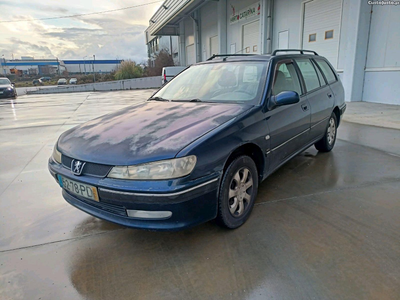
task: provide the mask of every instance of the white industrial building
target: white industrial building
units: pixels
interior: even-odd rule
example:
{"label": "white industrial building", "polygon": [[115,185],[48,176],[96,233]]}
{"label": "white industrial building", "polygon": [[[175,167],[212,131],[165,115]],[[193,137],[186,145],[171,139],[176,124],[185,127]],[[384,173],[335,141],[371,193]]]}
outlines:
{"label": "white industrial building", "polygon": [[22,71],[22,74],[29,75],[41,75],[62,74],[65,70],[70,74],[90,74],[94,72],[97,73],[109,73],[116,70],[123,60],[102,60],[88,59],[76,60],[42,59],[37,59],[22,57],[19,59],[8,60],[4,58],[0,60],[0,67],[4,75],[10,74],[15,70]]}
{"label": "white industrial building", "polygon": [[180,64],[178,53],[179,45],[177,36],[149,36],[146,30],[146,43],[148,52],[149,66],[154,66],[154,62],[158,53],[163,50],[170,54],[174,60],[175,66]]}
{"label": "white industrial building", "polygon": [[213,54],[239,53],[258,54],[268,54],[277,49],[304,49],[313,50],[328,58],[339,74],[345,88],[347,101],[362,101],[395,104],[400,104],[400,30],[400,2],[390,1],[344,0],[263,0],[259,1],[247,0],[166,0],[150,21],[146,32],[147,42],[157,36],[179,36],[179,58],[182,65],[188,65],[205,60]]}

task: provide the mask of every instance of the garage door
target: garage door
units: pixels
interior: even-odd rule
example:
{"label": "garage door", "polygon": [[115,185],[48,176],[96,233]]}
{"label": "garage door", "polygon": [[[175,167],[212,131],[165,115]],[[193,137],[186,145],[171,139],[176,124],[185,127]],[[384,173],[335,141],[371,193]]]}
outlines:
{"label": "garage door", "polygon": [[258,20],[251,23],[243,25],[242,38],[242,53],[259,53],[259,20]]}
{"label": "garage door", "polygon": [[337,67],[339,42],[340,28],[342,5],[342,0],[315,0],[304,3],[303,41],[302,42],[303,49],[309,50],[313,50],[326,57],[334,67]]}

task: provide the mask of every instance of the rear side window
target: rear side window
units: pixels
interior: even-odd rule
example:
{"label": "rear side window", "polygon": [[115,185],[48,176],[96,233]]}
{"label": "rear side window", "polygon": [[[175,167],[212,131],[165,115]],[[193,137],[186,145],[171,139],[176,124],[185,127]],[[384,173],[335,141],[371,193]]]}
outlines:
{"label": "rear side window", "polygon": [[315,69],[310,60],[308,59],[296,59],[296,61],[298,65],[304,79],[307,91],[311,91],[315,89],[320,87],[320,83]]}
{"label": "rear side window", "polygon": [[274,83],[272,91],[274,95],[276,95],[283,91],[295,91],[300,95],[302,94],[299,79],[296,72],[293,62],[281,62],[277,64],[275,75],[274,78]]}
{"label": "rear side window", "polygon": [[328,64],[328,63],[323,60],[317,59],[315,60],[318,65],[321,69],[325,76],[329,84],[337,80],[335,75],[334,73]]}

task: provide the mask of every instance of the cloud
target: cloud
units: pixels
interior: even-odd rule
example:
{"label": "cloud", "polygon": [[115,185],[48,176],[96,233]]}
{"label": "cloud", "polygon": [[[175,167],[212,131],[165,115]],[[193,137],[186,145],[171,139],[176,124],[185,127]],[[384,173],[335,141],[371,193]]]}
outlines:
{"label": "cloud", "polygon": [[[21,56],[29,55],[38,58],[80,59],[84,56],[90,56],[95,55],[99,59],[117,58],[122,59],[130,59],[141,62],[147,59],[144,31],[148,25],[148,21],[159,5],[151,5],[108,14],[47,21],[41,21],[6,23],[0,23],[0,32],[2,32],[2,39],[0,43],[0,52],[8,58],[13,54],[17,58]],[[62,15],[92,12],[120,8],[145,3],[145,0],[127,1],[119,0],[111,2],[104,0],[97,0],[95,8],[91,0],[69,0],[67,8],[59,5],[53,5],[54,1],[46,0],[31,0],[28,4],[24,1],[0,1],[0,11],[4,11],[4,7],[9,11],[8,20],[30,20],[52,16],[56,13]],[[19,9],[10,10],[11,6]],[[18,12],[13,15],[13,11]]]}
{"label": "cloud", "polygon": [[[22,7],[26,10],[30,10],[35,12],[39,11],[44,12],[55,12],[65,14],[69,12],[70,11],[66,8],[60,7],[56,5],[52,4],[50,5],[46,5],[39,2],[33,2],[29,1],[31,2],[24,2]],[[17,6],[19,6],[17,1],[11,1],[8,0],[4,1],[0,1],[0,6],[8,7],[10,8],[14,8]]]}

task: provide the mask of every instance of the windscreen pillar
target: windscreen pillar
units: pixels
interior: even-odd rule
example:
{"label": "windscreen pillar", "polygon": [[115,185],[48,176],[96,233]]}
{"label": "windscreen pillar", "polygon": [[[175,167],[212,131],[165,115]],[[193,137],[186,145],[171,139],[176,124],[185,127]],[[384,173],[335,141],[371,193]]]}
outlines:
{"label": "windscreen pillar", "polygon": [[364,80],[368,45],[368,41],[372,7],[364,0],[344,0],[347,8],[347,25],[342,27],[346,28],[346,50],[345,65],[343,71],[343,84],[345,91],[345,101],[362,101]]}
{"label": "windscreen pillar", "polygon": [[227,54],[227,4],[227,0],[219,0],[218,3],[218,29],[219,49],[219,53],[217,54]]}

